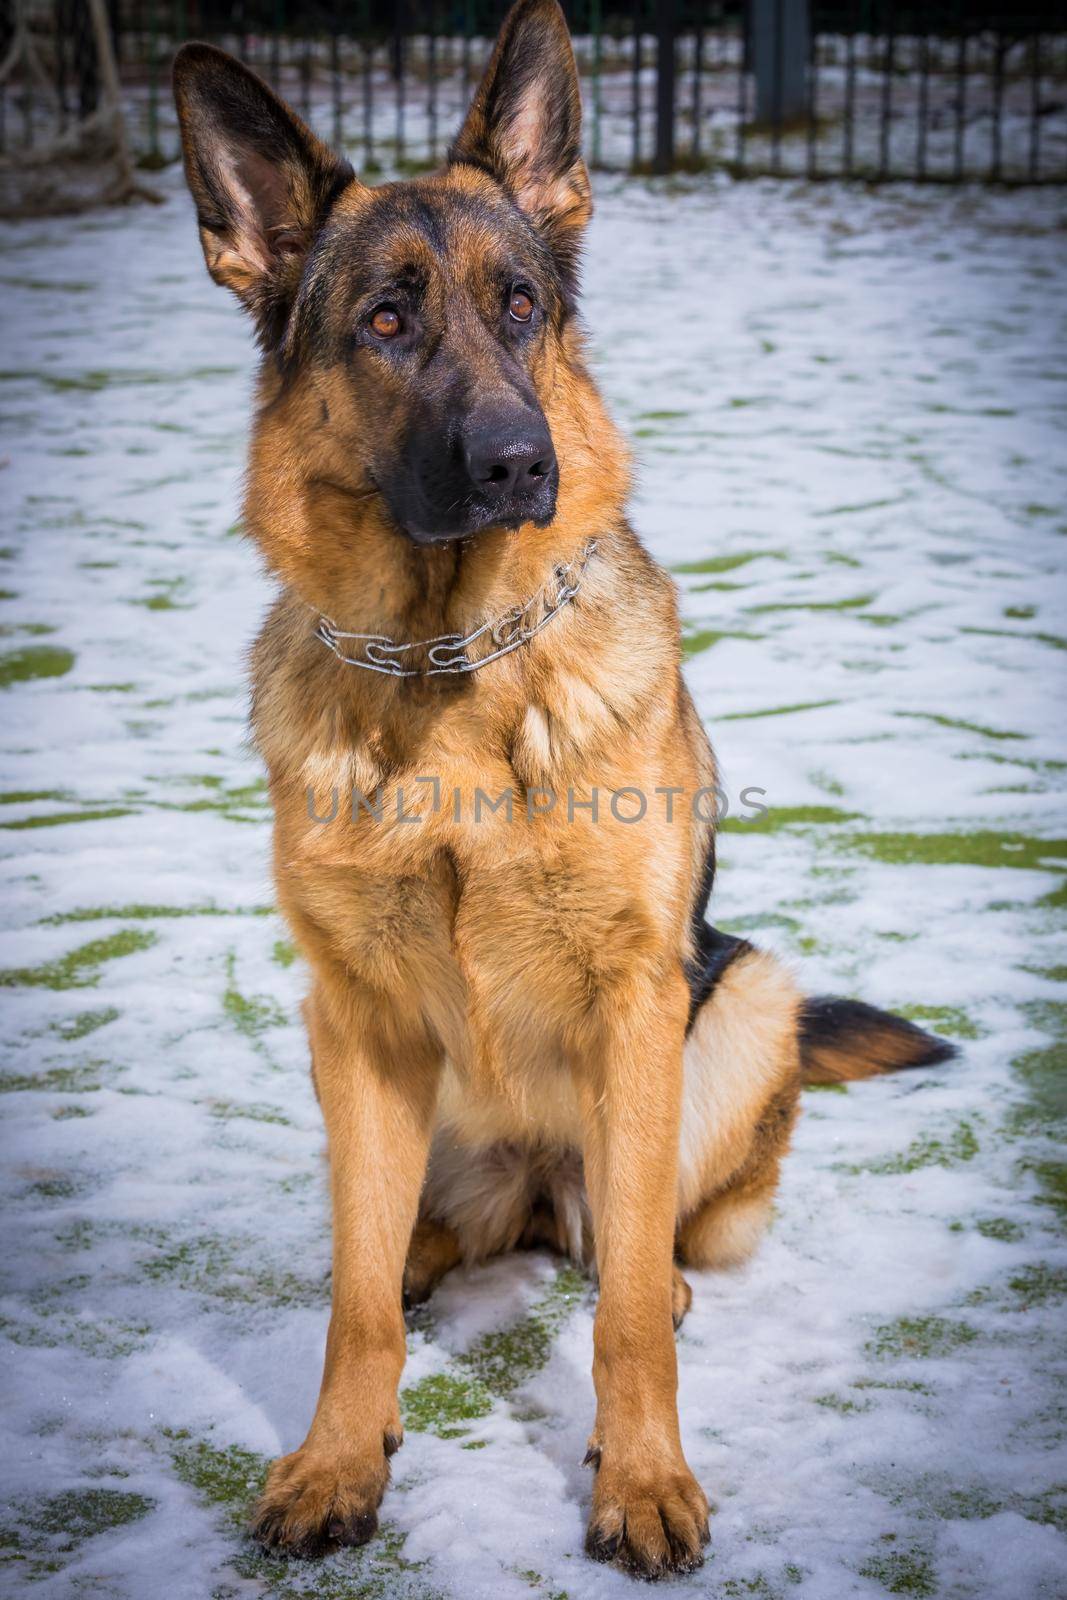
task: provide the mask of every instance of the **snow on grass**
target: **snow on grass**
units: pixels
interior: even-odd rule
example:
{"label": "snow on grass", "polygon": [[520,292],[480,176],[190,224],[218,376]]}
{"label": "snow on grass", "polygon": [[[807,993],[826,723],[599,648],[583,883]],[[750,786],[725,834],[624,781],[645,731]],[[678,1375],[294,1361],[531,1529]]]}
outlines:
{"label": "snow on grass", "polygon": [[[961,1060],[910,1078],[809,1095],[766,1247],[742,1273],[694,1276],[695,1305],[679,1339],[684,1442],[716,1506],[708,1565],[671,1591],[696,1596],[1053,1596],[1066,1584],[1062,1378],[1064,1023],[1062,736],[1065,345],[1059,199],[1049,194],[929,194],[602,180],[589,250],[587,307],[595,366],[638,452],[637,524],[682,589],[691,685],[716,738],[730,798],[716,918],[796,959],[807,985],[897,1006],[961,1042]],[[247,1507],[271,1454],[298,1444],[314,1406],[328,1310],[329,1249],[321,1129],[296,1012],[305,977],[271,902],[268,800],[245,736],[244,652],[270,594],[239,528],[239,484],[252,358],[245,324],[203,273],[190,206],[169,174],[165,206],[0,231],[8,327],[0,393],[6,444],[0,652],[3,1044],[5,1436],[0,1552],[10,1593],[130,1597],[358,1596],[604,1600],[633,1593],[630,1581],[583,1559],[593,1293],[568,1267],[536,1254],[453,1275],[413,1320],[403,1400],[407,1429],[376,1545],[308,1568],[263,1558],[243,1538]]]}

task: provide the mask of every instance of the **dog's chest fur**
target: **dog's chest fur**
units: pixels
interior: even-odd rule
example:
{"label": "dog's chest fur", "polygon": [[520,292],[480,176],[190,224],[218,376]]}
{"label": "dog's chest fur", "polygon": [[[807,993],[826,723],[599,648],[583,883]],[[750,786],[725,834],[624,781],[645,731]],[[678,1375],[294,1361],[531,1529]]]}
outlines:
{"label": "dog's chest fur", "polygon": [[[313,694],[298,707],[291,695],[292,661],[261,671],[270,656],[261,649],[257,662],[257,736],[270,767],[281,895],[306,947],[385,1000],[443,1047],[448,1064],[440,1100],[443,1119],[462,1122],[479,1142],[515,1136],[569,1140],[578,1118],[567,1065],[587,1046],[590,1018],[684,922],[692,850],[684,821],[666,825],[651,806],[640,824],[622,820],[639,802],[611,808],[612,791],[630,787],[654,801],[656,785],[678,782],[679,751],[660,748],[654,734],[658,708],[624,725],[590,669],[543,668],[534,680],[518,661],[495,666],[496,680],[428,703],[417,693],[401,701],[341,676],[357,697],[343,706]],[[291,714],[278,718],[279,696]]]}

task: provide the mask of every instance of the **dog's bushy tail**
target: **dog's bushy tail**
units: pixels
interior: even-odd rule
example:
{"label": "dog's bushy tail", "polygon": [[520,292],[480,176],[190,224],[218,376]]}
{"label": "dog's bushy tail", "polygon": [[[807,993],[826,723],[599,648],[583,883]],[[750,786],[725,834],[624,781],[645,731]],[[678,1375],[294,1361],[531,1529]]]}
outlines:
{"label": "dog's bushy tail", "polygon": [[805,998],[798,1013],[798,1033],[802,1080],[805,1084],[822,1085],[859,1080],[899,1070],[932,1066],[956,1056],[956,1046],[909,1021],[860,1001],[829,996]]}

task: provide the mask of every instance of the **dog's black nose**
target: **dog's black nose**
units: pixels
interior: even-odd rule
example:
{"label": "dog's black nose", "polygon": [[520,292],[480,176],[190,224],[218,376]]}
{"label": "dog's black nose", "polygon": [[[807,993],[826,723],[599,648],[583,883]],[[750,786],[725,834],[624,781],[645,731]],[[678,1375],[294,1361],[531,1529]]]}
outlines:
{"label": "dog's black nose", "polygon": [[547,427],[542,423],[526,422],[510,428],[497,428],[477,435],[465,443],[464,454],[468,475],[477,488],[489,498],[498,500],[526,498],[544,487],[555,466],[555,453]]}

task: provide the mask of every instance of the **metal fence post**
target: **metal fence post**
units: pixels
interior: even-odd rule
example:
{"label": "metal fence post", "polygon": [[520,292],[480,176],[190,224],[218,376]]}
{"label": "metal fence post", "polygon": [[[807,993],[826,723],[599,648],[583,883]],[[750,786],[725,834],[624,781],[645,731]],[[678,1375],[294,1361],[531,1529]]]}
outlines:
{"label": "metal fence post", "polygon": [[808,108],[807,73],[810,56],[810,0],[754,0],[752,11],[752,52],[756,91],[756,119],[758,123],[780,128],[782,122],[803,116]]}
{"label": "metal fence post", "polygon": [[657,47],[656,128],[653,170],[660,175],[673,170],[675,147],[675,109],[676,87],[675,52],[677,32],[677,8],[675,0],[659,0],[656,9]]}

